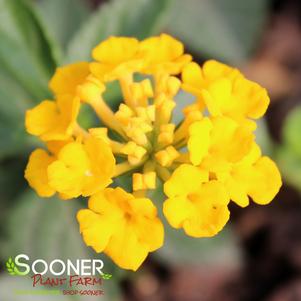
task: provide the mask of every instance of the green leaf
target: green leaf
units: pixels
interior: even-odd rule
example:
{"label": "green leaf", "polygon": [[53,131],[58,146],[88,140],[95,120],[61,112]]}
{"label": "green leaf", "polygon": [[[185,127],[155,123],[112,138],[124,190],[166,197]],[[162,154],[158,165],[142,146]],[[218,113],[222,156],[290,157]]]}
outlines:
{"label": "green leaf", "polygon": [[287,115],[282,131],[282,138],[283,142],[281,146],[277,148],[276,153],[276,160],[285,181],[290,184],[296,188],[301,192],[301,106],[298,106]]}
{"label": "green leaf", "polygon": [[[0,28],[0,38],[1,42],[0,47],[0,61],[2,72],[15,79],[18,84],[31,96],[31,98],[37,101],[45,97],[50,96],[47,85],[48,78],[45,74],[41,74],[38,68],[38,63],[32,53],[25,49],[23,45],[20,45],[10,38],[11,37],[2,32]],[[9,91],[13,93],[15,91]]]}
{"label": "green leaf", "polygon": [[0,63],[1,67],[0,74],[0,159],[8,156],[12,157],[18,153],[23,152],[33,144],[34,139],[25,133],[24,124],[24,114],[26,110],[42,99],[50,96],[48,89],[48,80],[55,67],[55,63],[52,57],[51,47],[36,17],[34,12],[27,2],[22,0],[0,0]]}
{"label": "green leaf", "polygon": [[255,46],[267,14],[268,0],[254,0],[250,1],[232,0],[225,1],[223,0],[188,0],[184,1],[180,0],[173,0],[172,10],[169,25],[166,29],[171,33],[187,44],[187,47],[202,57],[206,56],[228,61],[233,62],[239,62],[246,58]]}
{"label": "green leaf", "polygon": [[283,143],[288,146],[287,147],[291,148],[294,153],[299,156],[299,157],[301,161],[301,106],[299,106],[293,110],[292,111],[286,118],[282,133],[283,137]]}
{"label": "green leaf", "polygon": [[292,148],[286,145],[283,145],[277,149],[276,156],[276,160],[277,164],[279,167],[283,178],[286,182],[287,183],[293,186],[301,192],[301,158],[300,154],[296,153]]}
{"label": "green leaf", "polygon": [[[25,133],[24,122],[24,115],[26,110],[34,105],[34,103],[49,95],[46,77],[41,75],[36,66],[37,62],[30,50],[25,48],[21,30],[17,25],[13,23],[13,11],[11,7],[15,0],[9,3],[1,1],[2,9],[0,14],[3,18],[0,23],[0,62],[1,66],[0,75],[0,159],[9,156],[13,156],[19,152],[24,151],[33,144],[34,139]],[[4,25],[10,24],[10,31],[5,30]],[[32,16],[28,16],[30,19]]]}
{"label": "green leaf", "polygon": [[32,258],[40,258],[41,256],[47,260],[58,258],[64,259],[69,258],[82,258],[89,257],[89,250],[84,244],[81,237],[78,224],[76,218],[76,213],[80,206],[76,200],[65,202],[56,198],[42,199],[37,196],[35,192],[31,191],[27,191],[16,203],[15,208],[11,211],[7,225],[6,231],[8,238],[3,249],[3,254],[7,256],[21,253],[25,253]]}
{"label": "green leaf", "polygon": [[23,152],[33,144],[34,138],[25,133],[24,118],[25,110],[33,106],[34,102],[32,98],[20,84],[11,75],[6,73],[2,68],[0,71],[0,159],[9,156],[11,157],[19,153]]}
{"label": "green leaf", "polygon": [[24,124],[24,114],[26,110],[34,105],[34,103],[50,95],[47,82],[55,64],[52,58],[51,49],[47,39],[31,7],[24,0],[0,0],[0,108],[0,159],[8,156],[13,156],[19,152],[23,152],[32,145],[33,139],[25,133]]}
{"label": "green leaf", "polygon": [[70,62],[82,60],[89,60],[91,56],[90,53],[93,47],[109,36],[112,35],[117,35],[134,36],[140,38],[144,38],[161,30],[166,20],[166,16],[169,0],[113,0],[106,4],[101,5],[97,11],[93,14],[91,16],[71,41],[68,46],[67,55],[65,61]]}
{"label": "green leaf", "polygon": [[[45,34],[34,11],[27,1],[21,0],[0,0],[0,26],[2,51],[1,55],[4,62],[11,56],[10,61],[15,58],[15,53],[10,51],[18,52],[10,47],[17,47],[17,48],[29,62],[28,62],[38,75],[36,85],[38,86],[41,81],[44,80],[47,88],[47,80],[52,74],[56,65],[48,38]],[[26,61],[17,61],[20,70],[14,70],[19,72],[25,69],[23,65],[27,63]],[[6,47],[6,41],[2,41],[3,37],[9,38],[9,45]],[[10,49],[8,52],[4,52],[3,48]],[[8,62],[4,66],[9,67]],[[28,76],[34,71],[30,70],[26,71],[31,71]]]}
{"label": "green leaf", "polygon": [[57,51],[60,59],[62,59],[65,48],[76,32],[82,25],[88,17],[90,13],[90,10],[85,1],[79,0],[63,0],[65,1],[57,0],[43,0],[37,2],[36,6],[37,12],[39,16],[44,29],[55,43],[57,47]]}

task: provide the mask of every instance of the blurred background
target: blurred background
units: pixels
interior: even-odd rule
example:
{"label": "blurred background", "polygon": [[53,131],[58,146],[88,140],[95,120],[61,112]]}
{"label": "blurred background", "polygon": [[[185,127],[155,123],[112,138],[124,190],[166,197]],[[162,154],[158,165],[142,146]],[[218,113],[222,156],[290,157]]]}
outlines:
{"label": "blurred background", "polygon": [[[301,2],[297,0],[114,0],[107,1],[87,0],[0,0],[0,239],[0,301],[50,300],[201,301],[301,301],[301,59]],[[105,271],[114,276],[104,283],[105,296],[96,298],[91,297],[15,296],[12,290],[32,287],[31,278],[11,276],[5,271],[5,263],[9,256],[25,253],[33,259],[76,258],[99,257],[83,245],[75,218],[76,211],[86,203],[82,200],[63,202],[55,198],[40,200],[23,179],[23,173],[29,153],[38,145],[38,141],[24,132],[24,111],[51,95],[46,84],[56,67],[67,63],[90,59],[89,53],[94,46],[110,35],[123,35],[144,38],[161,32],[170,33],[184,42],[187,52],[192,54],[199,64],[212,57],[242,69],[246,76],[258,82],[268,89],[272,101],[265,119],[260,122],[257,130],[258,142],[267,154],[277,161],[285,183],[276,199],[268,206],[251,205],[245,209],[231,205],[231,221],[222,233],[212,239],[192,239],[166,226],[166,241],[164,247],[149,257],[141,269],[136,273],[122,271],[113,265],[110,260],[101,255],[105,262]],[[108,95],[112,108],[120,101],[117,94]],[[83,112],[83,122],[87,124],[93,122],[89,112]],[[157,203],[162,202],[162,196],[158,190],[153,196]]]}

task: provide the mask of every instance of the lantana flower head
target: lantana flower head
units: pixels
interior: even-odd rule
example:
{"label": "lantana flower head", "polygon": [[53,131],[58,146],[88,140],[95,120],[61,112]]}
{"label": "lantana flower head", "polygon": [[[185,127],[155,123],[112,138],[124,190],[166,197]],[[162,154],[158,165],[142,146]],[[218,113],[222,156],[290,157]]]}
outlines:
{"label": "lantana flower head", "polygon": [[[246,79],[238,70],[215,61],[207,61],[202,68],[186,53],[181,42],[166,34],[142,40],[126,37],[110,37],[95,47],[92,52],[93,62],[81,62],[58,68],[50,82],[50,87],[54,95],[54,100],[46,100],[26,113],[26,128],[29,133],[38,137],[44,142],[45,148],[36,149],[31,155],[24,176],[41,197],[50,197],[56,193],[64,200],[81,196],[89,197],[88,208],[79,211],[77,217],[84,242],[98,253],[104,252],[119,266],[125,269],[137,270],[149,254],[163,246],[164,236],[163,224],[158,215],[158,210],[162,211],[170,226],[184,230],[187,235],[197,238],[214,236],[223,229],[230,217],[229,204],[232,200],[242,207],[248,206],[250,198],[258,204],[267,204],[275,197],[281,186],[281,177],[277,167],[271,159],[263,155],[255,140],[256,120],[266,112],[269,100],[266,90],[257,84]],[[183,105],[183,120],[176,125],[173,121],[173,115],[178,102],[176,96],[182,90],[195,96],[195,104]],[[90,106],[101,121],[98,127],[85,128],[80,125],[81,106]],[[119,107],[115,111],[110,107],[106,96],[112,86],[111,82],[119,85],[122,95]],[[158,181],[162,182],[166,200],[159,205],[160,200],[152,201],[148,192],[159,188]],[[124,174],[131,178],[131,187],[126,190],[120,187],[120,176]]]}

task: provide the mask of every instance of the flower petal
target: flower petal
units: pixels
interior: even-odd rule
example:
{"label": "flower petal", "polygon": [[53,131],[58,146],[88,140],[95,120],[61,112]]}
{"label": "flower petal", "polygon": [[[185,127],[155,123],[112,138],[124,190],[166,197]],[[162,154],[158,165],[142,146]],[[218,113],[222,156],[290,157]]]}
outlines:
{"label": "flower petal", "polygon": [[[55,129],[59,123],[59,115],[57,111],[57,106],[55,102],[48,100],[44,100],[38,105],[32,109],[26,111],[25,125],[27,132],[31,134],[36,136],[40,136],[49,132],[53,131],[54,127]],[[51,139],[55,141],[55,138]]]}
{"label": "flower petal", "polygon": [[61,67],[57,68],[55,74],[51,79],[49,83],[49,88],[56,94],[69,94],[74,95],[76,92],[77,86],[83,83],[89,74],[89,62],[79,62],[77,63],[71,64]]}
{"label": "flower petal", "polygon": [[131,270],[136,271],[144,261],[148,255],[149,249],[148,245],[140,242],[135,230],[134,226],[128,222],[124,222],[124,224],[120,227],[119,231],[113,234],[108,245],[105,250],[105,253],[112,258],[114,262],[122,268]]}
{"label": "flower petal", "polygon": [[102,252],[106,248],[108,244],[115,226],[116,226],[116,223],[114,224],[109,220],[107,218],[95,213],[88,209],[81,209],[77,215],[77,219],[80,225],[80,232],[82,233],[83,239],[86,245],[92,247],[97,253]]}
{"label": "flower petal", "polygon": [[40,197],[49,197],[55,194],[55,190],[49,186],[48,181],[47,169],[50,164],[56,159],[49,155],[45,150],[41,149],[37,149],[31,153],[28,163],[25,170],[25,177],[28,182],[32,188],[36,190]]}
{"label": "flower petal", "polygon": [[183,227],[183,224],[186,219],[190,218],[190,217],[193,213],[194,208],[190,201],[184,196],[176,196],[178,197],[173,197],[166,200],[163,205],[163,211],[164,215],[171,226],[177,229]]}
{"label": "flower petal", "polygon": [[49,185],[55,189],[59,192],[64,194],[70,198],[77,197],[81,195],[83,184],[83,179],[85,175],[86,171],[90,170],[89,160],[87,155],[83,147],[80,143],[76,142],[72,142],[63,147],[59,153],[58,160],[49,165],[48,169]]}
{"label": "flower petal", "polygon": [[216,235],[220,231],[221,231],[229,219],[230,213],[227,207],[229,201],[229,197],[227,191],[221,183],[217,181],[209,181],[211,182],[204,183],[200,189],[194,194],[189,197],[192,202],[194,206],[193,214],[189,218],[184,221],[183,227],[186,233],[187,234],[194,237],[210,237]]}
{"label": "flower petal", "polygon": [[210,145],[210,133],[212,129],[212,124],[209,118],[205,117],[203,120],[193,123],[189,128],[189,137],[187,145],[189,151],[190,159],[193,165],[200,165],[203,159],[208,153],[208,152]]}
{"label": "flower petal", "polygon": [[189,193],[193,192],[199,188],[202,183],[208,180],[208,172],[204,171],[197,167],[187,164],[182,164],[175,170],[171,177],[164,185],[164,191],[167,196],[171,198],[178,196],[186,195]]}
{"label": "flower petal", "polygon": [[110,64],[114,65],[130,60],[134,58],[138,50],[139,43],[137,39],[133,38],[123,37],[110,37],[110,38],[101,43],[93,49],[92,54],[93,58],[98,61],[102,63]]}
{"label": "flower petal", "polygon": [[280,173],[276,165],[270,158],[266,157],[261,157],[254,165],[251,169],[247,170],[247,168],[244,172],[249,174],[246,176],[248,185],[248,193],[255,203],[262,205],[265,205],[271,202],[279,191],[282,184],[281,177]]}

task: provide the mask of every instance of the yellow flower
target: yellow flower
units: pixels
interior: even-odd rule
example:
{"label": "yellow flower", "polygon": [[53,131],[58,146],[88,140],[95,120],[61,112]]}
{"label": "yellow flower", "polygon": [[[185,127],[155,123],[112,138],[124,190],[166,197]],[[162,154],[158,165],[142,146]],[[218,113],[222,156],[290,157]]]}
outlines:
{"label": "yellow flower", "polygon": [[280,173],[275,163],[269,158],[265,156],[261,156],[260,148],[254,143],[252,148],[248,154],[240,161],[232,165],[229,171],[216,174],[217,178],[224,183],[226,188],[229,193],[230,197],[234,202],[243,207],[247,206],[249,203],[249,196],[256,204],[265,205],[271,202],[279,191],[282,184]]}
{"label": "yellow flower", "polygon": [[46,100],[43,101],[38,105],[32,109],[26,112],[25,124],[27,132],[33,135],[38,136],[41,140],[45,141],[56,140],[65,140],[69,138],[73,133],[76,123],[76,119],[79,112],[80,102],[79,98],[68,94],[64,94],[57,97],[56,101]]}
{"label": "yellow flower", "polygon": [[92,134],[82,142],[71,139],[63,141],[49,141],[47,145],[50,153],[42,149],[35,150],[31,155],[25,171],[25,176],[31,187],[35,189],[40,196],[49,197],[58,192],[62,199],[70,199],[81,195],[88,196],[108,186],[112,181],[111,179],[115,170],[115,160],[110,147],[103,138],[98,138]]}
{"label": "yellow flower", "polygon": [[97,46],[93,49],[92,54],[93,58],[97,61],[90,64],[90,69],[93,75],[94,75],[101,80],[108,81],[114,80],[127,74],[139,70],[142,66],[143,61],[140,57],[138,53],[139,47],[139,41],[134,38],[120,37],[116,37],[112,36]]}
{"label": "yellow flower", "polygon": [[191,56],[187,54],[184,54],[184,48],[182,43],[167,34],[161,34],[160,36],[149,38],[139,42],[136,38],[116,37],[111,37],[94,48],[92,55],[97,62],[90,63],[90,67],[92,74],[101,80],[110,81],[124,77],[130,73],[140,71],[149,74],[155,73],[176,74],[180,73],[184,66],[191,61]]}
{"label": "yellow flower", "polygon": [[112,181],[111,179],[114,173],[115,167],[115,160],[109,145],[101,139],[91,136],[82,141],[75,141],[67,144],[58,152],[57,159],[48,166],[48,173],[49,185],[54,188],[57,192],[63,194],[65,198],[73,198],[81,195],[85,196],[89,196],[107,187]]}
{"label": "yellow flower", "polygon": [[216,165],[226,164],[239,161],[241,159],[250,151],[254,139],[254,135],[249,127],[243,127],[231,119],[226,117],[204,117],[201,121],[197,121],[191,124],[189,128],[189,138],[187,144],[191,162],[195,165],[199,165],[203,162],[212,158],[213,164]]}
{"label": "yellow flower", "polygon": [[49,185],[49,180],[47,172],[48,167],[51,163],[55,161],[58,153],[62,147],[71,141],[65,140],[63,141],[49,141],[47,144],[49,151],[49,153],[43,149],[37,149],[30,154],[29,160],[26,167],[24,176],[32,188],[35,189],[39,196],[44,197],[50,197],[56,193],[55,189]]}
{"label": "yellow flower", "polygon": [[145,55],[147,64],[143,69],[143,72],[149,73],[153,73],[162,72],[170,74],[176,74],[180,73],[182,69],[185,65],[191,61],[192,57],[188,54],[184,54],[184,47],[181,42],[166,34],[161,34],[160,36],[148,38],[141,42],[140,47],[140,51]]}
{"label": "yellow flower", "polygon": [[57,69],[54,75],[49,82],[49,86],[56,96],[56,100],[45,100],[32,109],[27,111],[26,114],[25,123],[28,133],[37,136],[44,141],[59,140],[66,140],[72,136],[76,125],[76,119],[79,113],[80,105],[80,98],[76,95],[78,87],[85,82],[89,74],[89,63],[85,62],[81,62],[79,63],[71,64]]}
{"label": "yellow flower", "polygon": [[229,219],[230,214],[227,207],[229,200],[228,195],[222,184],[214,180],[209,181],[209,174],[195,166],[184,164],[177,168],[169,180],[164,183],[164,191],[168,198],[163,205],[163,212],[169,223],[175,228],[183,228],[186,234],[195,237],[208,237],[216,235],[222,229]]}
{"label": "yellow flower", "polygon": [[36,149],[30,156],[29,161],[25,170],[25,177],[31,187],[36,190],[39,196],[44,197],[50,197],[55,194],[55,189],[49,186],[49,182],[47,173],[47,169],[50,164],[55,160],[55,158],[42,149]]}
{"label": "yellow flower", "polygon": [[75,95],[78,85],[82,84],[86,79],[90,73],[89,70],[89,62],[78,62],[80,63],[71,64],[61,67],[57,68],[55,74],[51,79],[49,83],[49,87],[53,92],[56,95],[66,94]]}
{"label": "yellow flower", "polygon": [[206,117],[199,121],[195,122],[190,126],[189,131],[190,136],[187,143],[192,164],[199,166],[202,170],[206,170],[211,176],[224,184],[231,199],[243,208],[249,204],[249,195],[257,204],[266,204],[270,202],[278,192],[282,184],[280,174],[277,167],[273,161],[267,157],[261,157],[261,153],[260,148],[254,143],[254,136],[249,128],[245,128],[228,118],[224,117],[220,117],[210,118]]}
{"label": "yellow flower", "polygon": [[269,98],[265,89],[253,82],[246,79],[238,70],[218,62],[212,60],[206,62],[202,68],[194,62],[187,65],[184,69],[182,75],[183,85],[183,89],[195,95],[197,98],[198,105],[201,110],[206,107],[212,116],[218,116],[223,115],[228,116],[236,120],[241,121],[245,118],[249,118],[256,119],[262,117],[266,111],[269,104]]}
{"label": "yellow flower", "polygon": [[92,247],[97,252],[103,252],[110,256],[115,263],[122,268],[136,271],[146,258],[149,252],[153,252],[162,246],[164,234],[163,225],[157,216],[157,212],[156,208],[148,198],[136,198],[131,194],[127,193],[121,188],[112,189],[108,188],[92,196],[89,201],[89,209],[84,209],[79,211],[77,216],[80,226],[80,231],[86,244]]}

